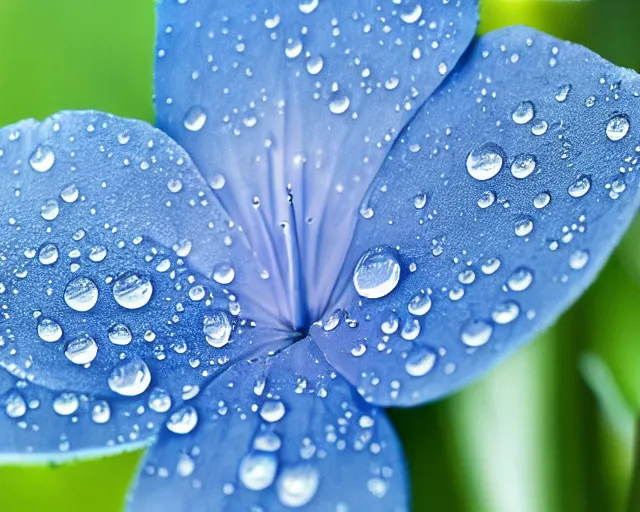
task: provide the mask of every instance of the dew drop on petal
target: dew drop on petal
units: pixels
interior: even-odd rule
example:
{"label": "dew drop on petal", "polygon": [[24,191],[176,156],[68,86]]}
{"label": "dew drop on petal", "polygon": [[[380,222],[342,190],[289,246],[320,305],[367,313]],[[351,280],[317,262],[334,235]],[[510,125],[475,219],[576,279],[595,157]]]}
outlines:
{"label": "dew drop on petal", "polygon": [[95,403],[91,408],[91,419],[97,424],[104,424],[108,422],[111,416],[111,410],[109,404],[104,400],[100,400]]}
{"label": "dew drop on petal", "polygon": [[623,114],[619,114],[614,116],[608,121],[606,129],[606,134],[609,139],[610,140],[615,142],[621,140],[627,136],[630,126],[629,118]]}
{"label": "dew drop on petal", "polygon": [[373,299],[384,297],[393,291],[400,280],[401,268],[395,255],[395,251],[388,247],[382,246],[370,249],[365,252],[358,262],[354,271],[353,278],[353,282],[356,290],[359,295],[366,298]]}
{"label": "dew drop on petal", "polygon": [[478,347],[486,344],[489,340],[492,334],[493,330],[492,326],[488,323],[482,320],[474,320],[467,323],[463,328],[461,335],[461,339],[464,344],[470,347]]}
{"label": "dew drop on petal", "polygon": [[53,402],[53,408],[56,413],[62,416],[67,416],[75,413],[79,406],[79,402],[78,398],[75,394],[71,393],[63,393],[55,398]]}
{"label": "dew drop on petal", "polygon": [[517,236],[522,237],[529,235],[533,231],[534,225],[531,219],[526,218],[520,220],[516,222],[514,227],[514,231]]}
{"label": "dew drop on petal", "polygon": [[129,344],[132,340],[132,334],[129,328],[125,325],[121,323],[118,323],[111,326],[108,331],[108,337],[111,343],[118,345],[125,345]]}
{"label": "dew drop on petal", "polygon": [[19,393],[13,392],[6,398],[5,403],[5,411],[8,417],[16,419],[21,417],[25,415],[27,411],[27,405],[24,399]]}
{"label": "dew drop on petal", "polygon": [[262,406],[260,410],[260,415],[262,419],[269,423],[273,423],[278,421],[282,419],[286,413],[286,409],[284,405],[281,401],[275,400],[267,400]]}
{"label": "dew drop on petal", "polygon": [[413,10],[402,12],[400,15],[401,19],[406,23],[411,24],[417,22],[420,18],[422,14],[422,7],[419,3],[413,7]]}
{"label": "dew drop on petal", "polygon": [[203,322],[203,333],[204,331],[208,343],[215,348],[220,348],[224,346],[229,342],[232,329],[232,326],[228,316],[223,310],[213,312],[211,315],[205,316]]}
{"label": "dew drop on petal", "polygon": [[276,456],[271,453],[258,451],[249,453],[243,457],[240,463],[238,472],[240,480],[246,488],[256,491],[264,490],[270,486],[275,479],[278,465]]}
{"label": "dew drop on petal", "polygon": [[213,277],[214,281],[220,284],[225,285],[230,284],[234,280],[235,276],[235,269],[231,265],[224,263],[216,266],[213,272]]}
{"label": "dew drop on petal", "polygon": [[58,248],[53,244],[48,243],[42,246],[39,251],[38,256],[39,262],[44,265],[52,265],[58,260],[59,254]]}
{"label": "dew drop on petal", "polygon": [[166,412],[171,408],[172,402],[170,394],[165,390],[161,388],[155,388],[149,393],[148,404],[149,408],[154,411],[158,413],[162,413]]}
{"label": "dew drop on petal", "polygon": [[281,472],[277,482],[277,494],[280,501],[285,506],[294,508],[303,506],[309,503],[315,495],[319,486],[320,478],[319,472],[313,467],[309,465],[299,465],[284,468]]}
{"label": "dew drop on petal", "polygon": [[43,341],[50,342],[56,342],[61,338],[63,333],[62,329],[58,323],[51,319],[47,318],[41,318],[38,323],[37,330],[39,336]]}
{"label": "dew drop on petal", "polygon": [[77,277],[69,282],[66,287],[64,293],[64,299],[66,304],[72,309],[79,312],[85,312],[91,310],[97,303],[99,295],[98,289],[94,282],[88,278],[84,277]]}
{"label": "dew drop on petal", "polygon": [[535,113],[534,106],[530,101],[524,101],[519,104],[515,109],[512,114],[512,120],[517,124],[525,124],[529,122],[533,119]]}
{"label": "dew drop on petal", "polygon": [[577,250],[570,255],[569,262],[570,267],[574,270],[580,270],[584,268],[588,262],[589,258],[589,254],[588,251],[581,250]]}
{"label": "dew drop on petal", "polygon": [[534,198],[533,203],[534,207],[537,209],[541,209],[546,207],[550,202],[551,201],[551,197],[549,193],[545,192],[541,192]]}
{"label": "dew drop on petal", "polygon": [[491,275],[495,273],[499,269],[501,265],[501,260],[497,258],[491,258],[481,265],[481,271],[486,275]]}
{"label": "dew drop on petal", "polygon": [[57,202],[53,199],[49,199],[42,205],[41,210],[41,215],[44,220],[51,221],[57,217],[59,213],[59,206]]}
{"label": "dew drop on petal", "polygon": [[332,99],[329,104],[329,108],[332,113],[338,115],[345,113],[348,109],[350,105],[350,100],[348,96],[341,94],[336,94]]}
{"label": "dew drop on petal", "polygon": [[475,179],[481,181],[489,180],[497,175],[502,168],[503,162],[502,149],[494,143],[485,143],[471,151],[468,156],[466,162],[466,167],[469,174]]}
{"label": "dew drop on petal", "polygon": [[523,179],[529,176],[535,171],[537,162],[535,156],[528,154],[523,154],[515,158],[512,164],[511,168],[511,172],[514,177],[519,179]]}
{"label": "dew drop on petal", "polygon": [[148,387],[151,381],[151,376],[149,368],[143,360],[133,360],[121,364],[112,371],[108,378],[108,385],[112,391],[123,396],[136,396],[142,394]]}
{"label": "dew drop on petal", "polygon": [[591,182],[588,176],[583,176],[575,182],[568,187],[568,192],[571,197],[578,198],[582,197],[588,193],[591,186]]}
{"label": "dew drop on petal", "polygon": [[198,422],[198,415],[196,409],[193,407],[188,405],[182,407],[175,412],[171,414],[166,423],[167,429],[176,434],[187,434],[195,428]]}
{"label": "dew drop on petal", "polygon": [[507,281],[507,285],[512,291],[516,291],[518,292],[526,290],[533,282],[533,276],[532,272],[528,268],[520,267],[513,272],[509,277]]}
{"label": "dew drop on petal", "polygon": [[298,5],[300,11],[304,14],[309,14],[313,12],[317,7],[319,3],[319,0],[301,0]]}
{"label": "dew drop on petal", "polygon": [[499,304],[495,307],[492,313],[492,319],[498,324],[507,324],[515,320],[518,316],[520,312],[520,306],[515,302],[511,301],[507,301]]}
{"label": "dew drop on petal", "polygon": [[146,275],[135,272],[128,272],[118,277],[113,285],[112,291],[116,302],[126,309],[138,309],[146,305],[149,301],[152,295],[153,287],[150,278]]}
{"label": "dew drop on petal", "polygon": [[91,337],[85,334],[84,334],[69,342],[65,348],[65,357],[75,364],[82,365],[90,363],[94,360],[97,354],[98,348],[96,341]]}
{"label": "dew drop on petal", "polygon": [[425,294],[418,294],[413,297],[410,301],[408,305],[408,310],[412,315],[421,316],[425,315],[431,309],[432,301],[429,295]]}
{"label": "dew drop on petal", "polygon": [[55,155],[52,147],[46,146],[37,146],[35,150],[30,156],[29,163],[32,169],[38,172],[46,172],[51,169],[55,162]]}
{"label": "dew drop on petal", "polygon": [[202,108],[198,106],[194,106],[189,109],[186,114],[183,120],[183,124],[186,129],[193,132],[196,132],[202,129],[207,119],[207,115]]}
{"label": "dew drop on petal", "polygon": [[435,365],[436,361],[436,354],[431,350],[425,347],[416,345],[409,352],[405,361],[405,370],[410,376],[417,377],[422,377],[431,371]]}

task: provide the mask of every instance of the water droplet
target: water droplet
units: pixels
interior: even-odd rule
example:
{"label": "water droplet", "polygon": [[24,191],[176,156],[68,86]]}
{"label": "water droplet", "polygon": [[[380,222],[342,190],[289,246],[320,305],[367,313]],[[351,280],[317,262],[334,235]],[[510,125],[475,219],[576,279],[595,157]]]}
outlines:
{"label": "water droplet", "polygon": [[485,263],[481,265],[482,272],[486,275],[491,275],[495,273],[499,269],[501,265],[501,261],[497,258],[489,258]]}
{"label": "water droplet", "polygon": [[89,255],[89,259],[94,262],[100,262],[105,259],[107,255],[107,251],[106,247],[102,246],[95,246],[90,249]]}
{"label": "water droplet", "polygon": [[167,412],[171,408],[172,402],[170,394],[165,390],[161,388],[155,388],[149,393],[148,404],[149,408],[154,411],[160,413]]}
{"label": "water droplet", "polygon": [[132,334],[129,328],[125,324],[119,323],[111,326],[108,331],[108,337],[111,342],[117,345],[125,345],[129,344],[132,340]]}
{"label": "water droplet", "polygon": [[73,364],[84,365],[90,363],[95,359],[98,350],[98,346],[93,338],[85,334],[69,342],[65,349],[65,355]]}
{"label": "water droplet", "polygon": [[510,276],[507,281],[507,285],[512,291],[516,291],[518,292],[526,290],[530,286],[533,281],[533,276],[532,272],[528,268],[520,267],[513,272]]}
{"label": "water droplet", "polygon": [[492,319],[498,324],[507,324],[515,320],[518,316],[520,312],[520,306],[515,302],[511,301],[507,301],[497,305],[492,313]]}
{"label": "water droplet", "polygon": [[202,108],[198,106],[194,106],[188,110],[184,118],[183,123],[184,127],[188,130],[194,132],[201,130],[205,123],[207,119],[207,115]]}
{"label": "water droplet", "polygon": [[382,246],[371,249],[365,252],[358,262],[353,275],[353,282],[357,292],[360,296],[371,299],[376,299],[386,296],[394,290],[400,280],[401,268],[395,256],[394,251],[390,248]]}
{"label": "water droplet", "polygon": [[149,386],[151,379],[150,370],[144,361],[140,360],[133,360],[124,363],[116,367],[111,373],[108,379],[108,384],[111,390],[123,396],[136,396],[142,394]]}
{"label": "water droplet", "polygon": [[513,176],[519,179],[525,178],[532,174],[536,168],[536,164],[537,164],[535,156],[528,154],[523,154],[515,158],[512,164],[511,168],[511,172]]}
{"label": "water droplet", "polygon": [[422,5],[418,4],[410,11],[402,12],[400,15],[401,19],[406,23],[410,24],[414,23],[419,20],[422,14]]}
{"label": "water droplet", "polygon": [[584,176],[579,178],[576,182],[569,186],[568,191],[569,195],[575,198],[580,198],[587,194],[591,186],[591,182],[588,176]]}
{"label": "water droplet", "polygon": [[93,421],[97,424],[104,424],[108,422],[111,416],[111,412],[109,404],[104,400],[100,400],[93,405],[91,409],[91,417]]}
{"label": "water droplet", "polygon": [[67,416],[75,413],[79,406],[79,401],[76,395],[72,393],[63,393],[55,398],[53,402],[53,408],[56,413],[63,416]]}
{"label": "water droplet", "polygon": [[399,318],[395,313],[391,313],[387,319],[381,323],[381,328],[382,332],[388,335],[394,334],[397,330],[399,326]]}
{"label": "water droplet", "polygon": [[57,247],[53,244],[46,244],[41,247],[39,251],[38,258],[41,264],[46,265],[52,265],[58,260],[59,254]]}
{"label": "water droplet", "polygon": [[282,442],[278,435],[272,431],[266,430],[255,437],[253,443],[253,447],[257,450],[269,452],[274,452],[279,450],[282,444]]}
{"label": "water droplet", "polygon": [[468,156],[466,162],[467,171],[472,177],[480,181],[488,180],[496,176],[501,169],[503,164],[502,149],[494,143],[486,143],[471,151]]}
{"label": "water droplet", "polygon": [[235,271],[233,267],[228,264],[224,263],[216,266],[213,273],[213,279],[218,283],[224,285],[230,284],[234,280],[235,276]]}
{"label": "water droplet", "polygon": [[570,255],[569,262],[570,267],[574,270],[580,270],[584,268],[588,262],[589,258],[589,254],[588,251],[581,250],[577,250]]}
{"label": "water droplet", "polygon": [[324,65],[324,59],[320,56],[310,57],[306,64],[307,70],[311,75],[315,75],[319,74],[322,70]]}
{"label": "water droplet", "polygon": [[69,282],[66,287],[64,293],[64,299],[67,305],[74,310],[80,312],[85,312],[91,310],[97,303],[99,295],[98,289],[94,282],[88,278],[84,277],[77,277]]}
{"label": "water droplet", "polygon": [[278,466],[277,459],[272,453],[262,452],[251,452],[243,457],[239,466],[239,477],[244,486],[250,490],[259,491],[268,488],[274,481]]}
{"label": "water droplet", "polygon": [[348,96],[340,94],[336,94],[332,99],[329,104],[329,108],[332,113],[337,115],[342,114],[346,112],[350,105],[350,100]]}
{"label": "water droplet", "polygon": [[400,334],[403,339],[408,341],[412,341],[416,339],[420,333],[421,329],[420,324],[418,320],[414,318],[410,318],[405,321],[401,330]]}
{"label": "water droplet", "polygon": [[566,100],[571,89],[571,85],[570,84],[566,84],[561,87],[555,97],[556,100],[561,103],[565,101],[567,101]]}
{"label": "water droplet", "polygon": [[221,311],[215,311],[213,314],[205,316],[203,322],[203,333],[204,331],[208,343],[215,348],[221,348],[229,342],[232,328],[232,326],[228,316],[225,312],[220,310]]}
{"label": "water droplet", "polygon": [[319,0],[301,0],[298,6],[300,11],[305,14],[309,14],[313,12],[317,7],[319,3]]}
{"label": "water droplet", "polygon": [[514,231],[517,236],[522,237],[529,235],[532,231],[534,226],[532,219],[521,219],[515,223]]}
{"label": "water droplet", "polygon": [[187,434],[195,428],[198,422],[198,415],[196,409],[191,406],[183,406],[171,415],[167,421],[166,424],[167,429],[176,434]]}
{"label": "water droplet", "polygon": [[482,320],[474,320],[467,323],[464,327],[461,334],[461,339],[464,344],[470,347],[478,347],[486,344],[489,340],[493,331],[492,325]]}
{"label": "water droplet", "polygon": [[64,189],[61,193],[61,197],[64,201],[68,203],[72,203],[76,201],[79,195],[79,192],[76,186],[72,184]]}
{"label": "water droplet", "polygon": [[39,145],[31,155],[29,161],[29,163],[32,169],[38,172],[46,172],[51,169],[55,162],[55,155],[53,149],[48,146],[41,146]]}
{"label": "water droplet", "polygon": [[515,109],[512,114],[512,119],[515,123],[520,125],[525,124],[529,122],[533,119],[535,111],[534,110],[534,105],[528,101],[524,101],[519,104]]}
{"label": "water droplet", "polygon": [[421,209],[425,207],[427,202],[427,194],[423,193],[419,194],[414,197],[414,207],[417,209]]}
{"label": "water droplet", "polygon": [[282,419],[286,413],[286,409],[284,405],[281,401],[273,400],[267,400],[262,406],[260,410],[260,416],[266,421],[270,423],[274,423]]}
{"label": "water droplet", "polygon": [[478,200],[477,203],[479,207],[484,209],[489,207],[494,204],[496,197],[494,193],[490,191],[485,191]]}
{"label": "water droplet", "polygon": [[545,192],[541,192],[534,198],[533,203],[534,207],[537,209],[541,209],[545,207],[550,203],[551,199],[551,197],[549,193]]}
{"label": "water droplet", "polygon": [[38,323],[37,330],[39,336],[43,341],[50,342],[56,342],[61,338],[63,333],[62,329],[58,323],[51,319],[47,318],[41,318]]}
{"label": "water droplet", "polygon": [[148,303],[151,297],[153,289],[151,281],[148,276],[134,272],[129,272],[118,277],[114,283],[112,291],[116,302],[126,309],[139,309]]}
{"label": "water droplet", "polygon": [[59,212],[59,207],[58,202],[52,199],[49,199],[42,205],[41,210],[41,215],[43,219],[49,221],[54,220],[58,216]]}
{"label": "water droplet", "polygon": [[5,407],[5,411],[7,415],[11,418],[19,418],[25,415],[27,410],[27,406],[25,400],[19,393],[13,392],[6,398]]}
{"label": "water droplet", "polygon": [[310,502],[315,495],[319,486],[320,476],[317,470],[313,467],[309,465],[299,465],[284,468],[281,472],[277,482],[277,494],[280,501],[283,505],[290,507],[300,507],[305,505]]}
{"label": "water droplet", "polygon": [[414,346],[408,353],[405,363],[405,370],[410,376],[419,377],[424,376],[432,370],[436,362],[436,354],[431,350],[422,346]]}
{"label": "water droplet", "polygon": [[606,134],[608,138],[612,141],[617,141],[621,140],[626,136],[628,132],[630,127],[630,123],[629,119],[626,115],[622,114],[617,114],[611,118],[608,122],[606,129]]}
{"label": "water droplet", "polygon": [[408,305],[408,310],[412,315],[421,316],[426,315],[431,308],[432,302],[430,296],[426,294],[418,294],[413,297],[410,301]]}

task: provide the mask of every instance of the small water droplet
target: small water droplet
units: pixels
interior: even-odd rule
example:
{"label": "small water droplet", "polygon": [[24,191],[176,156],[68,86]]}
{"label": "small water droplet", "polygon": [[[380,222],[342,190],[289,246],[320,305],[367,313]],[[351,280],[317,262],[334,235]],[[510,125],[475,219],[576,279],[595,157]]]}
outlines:
{"label": "small water droplet", "polygon": [[108,337],[110,341],[114,344],[119,345],[125,345],[129,344],[132,340],[132,334],[129,328],[125,325],[121,323],[118,323],[111,326],[108,331]]}
{"label": "small water droplet", "polygon": [[215,348],[221,348],[229,342],[232,329],[232,326],[228,316],[223,310],[213,312],[211,315],[205,316],[203,322],[203,333],[204,331],[208,343]]}
{"label": "small water droplet", "polygon": [[319,0],[301,0],[298,5],[300,11],[305,14],[309,14],[313,12],[317,7],[319,3]]}
{"label": "small water droplet", "polygon": [[502,149],[494,143],[486,143],[471,151],[468,156],[466,162],[467,171],[472,177],[480,181],[488,180],[496,176],[501,169],[503,164]]}
{"label": "small water droplet", "polygon": [[47,145],[41,146],[39,145],[31,155],[29,161],[29,163],[32,169],[38,172],[46,172],[51,169],[55,162],[55,155],[53,149]]}
{"label": "small water droplet", "polygon": [[97,424],[104,424],[108,422],[111,416],[111,412],[109,404],[104,400],[100,400],[93,405],[91,409],[91,417],[93,421]]}
{"label": "small water droplet", "polygon": [[278,421],[282,419],[286,413],[286,409],[284,405],[281,401],[273,400],[267,400],[262,406],[260,410],[260,415],[262,419],[269,423],[273,423]]}
{"label": "small water droplet", "polygon": [[50,342],[56,342],[61,338],[63,333],[62,329],[58,323],[51,319],[47,318],[41,318],[38,323],[37,327],[37,331],[39,336],[43,341]]}
{"label": "small water droplet", "polygon": [[489,207],[494,204],[496,197],[494,193],[490,191],[485,191],[478,200],[477,203],[479,207],[484,209]]}
{"label": "small water droplet", "polygon": [[224,285],[230,284],[234,280],[235,276],[235,269],[229,264],[224,263],[216,266],[213,273],[213,279],[218,283]]}
{"label": "small water droplet", "polygon": [[617,141],[621,140],[626,137],[630,127],[630,123],[629,118],[623,114],[619,114],[612,117],[608,122],[606,129],[606,134],[608,138],[612,141]]}
{"label": "small water droplet", "polygon": [[207,119],[207,115],[201,107],[197,106],[192,106],[187,112],[184,118],[183,123],[184,127],[188,130],[194,132],[200,131],[205,124]]}
{"label": "small water droplet", "polygon": [[513,272],[510,276],[507,281],[507,285],[512,291],[516,291],[518,292],[526,290],[530,286],[533,281],[533,274],[528,268],[520,267]]}
{"label": "small water droplet", "polygon": [[113,285],[112,291],[116,302],[126,309],[139,309],[148,303],[152,295],[153,287],[150,279],[148,276],[135,272],[128,272],[117,278]]}
{"label": "small water droplet", "polygon": [[534,207],[537,209],[541,209],[545,207],[550,203],[551,199],[551,197],[549,193],[545,192],[541,192],[534,198],[533,203]]}
{"label": "small water droplet", "polygon": [[70,203],[75,202],[78,198],[79,192],[76,186],[72,184],[64,189],[61,193],[61,197],[65,202]]}
{"label": "small water droplet", "polygon": [[536,168],[536,159],[534,155],[527,154],[523,154],[515,158],[512,164],[511,168],[511,172],[513,176],[519,179],[523,179],[527,177],[533,173]]}
{"label": "small water droplet", "polygon": [[322,70],[324,65],[324,61],[322,57],[318,55],[314,57],[309,58],[306,64],[306,67],[309,74],[314,75],[319,74]]}
{"label": "small water droplet", "polygon": [[108,385],[112,391],[123,396],[136,396],[142,394],[148,387],[151,381],[151,376],[149,368],[143,360],[133,360],[124,363],[116,367],[109,376],[108,381]]}
{"label": "small water droplet", "polygon": [[63,416],[67,416],[75,413],[79,406],[79,402],[78,398],[75,394],[71,393],[63,393],[55,398],[53,402],[53,408],[56,413]]}
{"label": "small water droplet", "polygon": [[93,338],[85,334],[69,342],[65,349],[65,355],[73,364],[84,365],[90,363],[95,359],[98,350],[98,346]]}
{"label": "small water droplet", "polygon": [[474,320],[467,323],[464,327],[461,334],[461,339],[464,344],[470,347],[478,347],[486,344],[489,340],[493,331],[492,325],[482,320]]}
{"label": "small water droplet", "polygon": [[580,270],[584,268],[588,262],[589,258],[589,254],[588,251],[581,250],[577,250],[570,255],[569,262],[570,267],[574,270]]}
{"label": "small water droplet", "polygon": [[95,246],[90,249],[89,255],[89,259],[94,262],[99,262],[103,261],[106,257],[107,251],[106,247],[102,246]]}
{"label": "small water droplet", "polygon": [[496,258],[491,258],[481,265],[482,272],[486,275],[491,275],[495,273],[500,267],[501,263],[500,259]]}
{"label": "small water droplet", "polygon": [[534,106],[530,101],[523,101],[516,107],[512,114],[512,119],[515,123],[520,125],[525,124],[529,122],[533,119],[535,113]]}
{"label": "small water droplet", "polygon": [[337,115],[345,113],[348,109],[350,105],[350,100],[348,96],[341,94],[336,94],[330,102],[329,104],[329,108],[332,113]]}
{"label": "small water droplet", "polygon": [[426,294],[418,294],[413,297],[410,301],[408,305],[408,310],[412,315],[421,316],[426,315],[431,308],[432,302],[430,296]]}
{"label": "small water droplet", "polygon": [[435,365],[436,361],[436,354],[431,350],[425,347],[416,345],[410,350],[405,361],[405,370],[410,376],[417,377],[422,377],[431,371]]}
{"label": "small water droplet", "polygon": [[165,413],[171,408],[172,402],[170,394],[165,390],[161,388],[155,388],[149,393],[148,404],[149,408],[154,411],[158,413]]}
{"label": "small water droplet", "polygon": [[515,302],[511,301],[507,301],[497,305],[492,313],[492,319],[498,324],[507,324],[515,320],[518,316],[520,312],[520,306]]}
{"label": "small water droplet", "polygon": [[315,495],[319,486],[320,478],[319,472],[313,467],[309,465],[299,465],[284,468],[281,472],[277,482],[277,494],[280,501],[285,506],[294,508],[303,506],[309,503]]}
{"label": "small water droplet", "polygon": [[410,24],[414,23],[419,20],[422,14],[422,7],[419,3],[413,7],[413,10],[402,12],[400,15],[401,19],[406,23]]}
{"label": "small water droplet", "polygon": [[8,417],[16,419],[21,417],[25,415],[27,410],[27,405],[24,399],[21,395],[16,392],[12,392],[6,399],[5,406],[5,411]]}
{"label": "small water droplet", "polygon": [[196,426],[198,422],[198,415],[196,409],[191,406],[183,406],[171,415],[167,421],[166,424],[167,429],[174,433],[184,435],[192,431]]}
{"label": "small water droplet", "polygon": [[517,236],[522,237],[529,235],[532,231],[534,227],[533,221],[527,218],[525,219],[521,219],[516,222],[514,227],[514,231]]}
{"label": "small water droplet", "polygon": [[255,451],[244,456],[241,461],[239,467],[239,477],[244,486],[250,490],[259,491],[268,488],[274,481],[278,465],[276,456],[271,453]]}
{"label": "small water droplet", "polygon": [[69,282],[66,287],[64,293],[64,299],[67,305],[72,309],[79,312],[85,312],[91,310],[97,303],[99,295],[98,289],[94,282],[88,278],[84,277],[77,277]]}
{"label": "small water droplet", "polygon": [[39,251],[38,258],[41,264],[46,265],[52,265],[58,260],[59,254],[57,247],[53,244],[46,244],[41,247]]}
{"label": "small water droplet", "polygon": [[353,282],[356,290],[360,296],[371,299],[376,299],[386,296],[394,290],[400,280],[401,268],[396,258],[395,251],[387,247],[383,246],[370,249],[363,254],[356,266],[353,276]]}
{"label": "small water droplet", "polygon": [[48,199],[42,206],[41,209],[41,215],[43,219],[49,221],[54,220],[58,216],[59,212],[59,207],[58,202],[52,199]]}
{"label": "small water droplet", "polygon": [[579,198],[585,196],[589,191],[591,186],[591,182],[588,176],[583,176],[574,183],[569,186],[568,191],[569,195],[575,198]]}

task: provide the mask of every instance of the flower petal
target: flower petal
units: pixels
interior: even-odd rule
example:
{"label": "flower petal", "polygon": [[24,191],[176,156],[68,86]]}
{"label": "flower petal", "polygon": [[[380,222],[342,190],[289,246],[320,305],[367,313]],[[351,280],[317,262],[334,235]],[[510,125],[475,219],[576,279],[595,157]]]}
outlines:
{"label": "flower petal", "polygon": [[71,392],[53,392],[29,382],[18,379],[0,368],[0,463],[60,462],[72,458],[99,456],[137,449],[149,443],[163,422],[162,403],[158,393],[142,398],[104,398]]}
{"label": "flower petal", "polygon": [[136,396],[158,385],[177,399],[197,393],[198,386],[239,356],[244,357],[273,340],[266,322],[258,337],[248,322],[239,321],[235,316],[252,298],[231,295],[225,287],[233,280],[261,281],[242,233],[233,227],[184,151],[163,133],[142,122],[124,120],[95,111],[58,114],[42,123],[26,122],[0,130],[0,302],[2,309],[0,365],[18,377],[56,391],[90,392],[103,396]]}
{"label": "flower petal", "polygon": [[421,403],[447,394],[483,374],[555,319],[592,281],[632,218],[638,205],[640,109],[640,79],[636,73],[613,66],[585,48],[560,41],[531,29],[514,27],[494,32],[479,40],[458,72],[428,101],[398,141],[365,199],[374,216],[359,223],[342,279],[343,296],[333,301],[348,311],[349,320],[332,330],[340,315],[311,331],[331,363],[377,405]]}
{"label": "flower petal", "polygon": [[[130,510],[159,510],[185,511],[262,509],[271,511],[292,509],[332,511],[365,510],[390,512],[407,510],[407,496],[402,452],[391,426],[383,412],[364,403],[349,384],[329,367],[312,341],[307,338],[274,357],[237,364],[223,374],[195,400],[192,406],[198,417],[197,426],[187,434],[178,434],[175,423],[161,434],[157,443],[149,450],[136,486],[130,498]],[[185,414],[178,412],[176,418],[184,418]]]}
{"label": "flower petal", "polygon": [[[155,91],[158,126],[186,148],[234,219],[242,225],[262,264],[276,280],[288,272],[281,256],[288,253],[279,225],[283,221],[292,222],[287,186],[291,186],[311,315],[315,321],[324,310],[347,247],[334,244],[335,239],[350,240],[356,219],[352,213],[400,130],[459,60],[476,31],[477,1],[406,0],[395,2],[348,0],[321,0],[237,2],[202,0],[159,3]],[[287,286],[278,290],[279,302],[286,300]]]}

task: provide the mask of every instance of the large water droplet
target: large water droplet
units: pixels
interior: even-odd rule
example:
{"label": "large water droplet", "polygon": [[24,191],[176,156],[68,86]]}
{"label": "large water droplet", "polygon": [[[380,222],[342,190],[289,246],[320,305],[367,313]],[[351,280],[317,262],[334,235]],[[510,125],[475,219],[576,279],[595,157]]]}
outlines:
{"label": "large water droplet", "polygon": [[213,273],[213,279],[218,283],[224,285],[230,284],[234,280],[235,276],[235,271],[233,267],[228,264],[224,263],[216,266]]}
{"label": "large water droplet", "polygon": [[410,376],[419,377],[423,376],[430,372],[435,365],[436,361],[436,354],[431,350],[425,347],[416,345],[408,353],[405,363],[405,370]]}
{"label": "large water droplet", "polygon": [[65,355],[73,364],[84,365],[90,363],[95,359],[98,350],[98,346],[93,338],[85,334],[69,342],[65,349]]}
{"label": "large water droplet", "polygon": [[535,113],[534,109],[534,105],[528,101],[524,101],[519,104],[515,109],[512,114],[512,120],[517,124],[525,124],[529,122],[533,119]]}
{"label": "large water droplet", "polygon": [[61,338],[63,333],[62,329],[58,323],[51,319],[47,318],[41,318],[38,323],[37,330],[39,337],[44,341],[49,342],[53,342],[57,341]]}
{"label": "large water droplet", "polygon": [[353,282],[357,292],[360,296],[371,299],[376,299],[386,296],[394,290],[400,280],[401,268],[396,258],[394,249],[382,246],[371,249],[365,252],[358,262],[353,275]]}
{"label": "large water droplet", "polygon": [[39,145],[31,155],[29,161],[29,163],[32,169],[38,172],[46,172],[50,170],[55,162],[55,155],[53,149],[47,145],[41,146]]}
{"label": "large water droplet", "polygon": [[123,307],[127,309],[139,309],[148,303],[151,297],[153,289],[151,281],[148,276],[135,272],[129,272],[117,278],[113,286],[113,294],[116,301]]}
{"label": "large water droplet", "polygon": [[612,117],[608,122],[606,129],[606,134],[608,138],[612,141],[618,141],[623,139],[627,134],[629,130],[630,126],[629,118],[623,114],[619,114]]}
{"label": "large water droplet", "polygon": [[142,394],[148,387],[151,381],[151,376],[149,368],[143,360],[133,360],[124,363],[115,368],[111,373],[108,379],[108,384],[111,390],[123,396],[136,396]]}
{"label": "large water droplet", "polygon": [[65,288],[64,299],[67,305],[75,311],[84,312],[91,310],[96,304],[98,300],[99,292],[97,287],[93,281],[85,277],[77,277],[69,282]]}
{"label": "large water droplet", "polygon": [[485,143],[472,150],[469,154],[466,161],[467,172],[474,178],[481,181],[489,180],[497,175],[502,168],[503,162],[502,149],[497,145],[493,143]]}
{"label": "large water droplet", "polygon": [[251,452],[243,457],[239,466],[239,477],[244,486],[251,490],[258,491],[263,490],[270,486],[274,481],[278,465],[276,456],[274,454],[265,452]]}
{"label": "large water droplet", "polygon": [[207,115],[202,108],[198,106],[194,106],[188,110],[184,118],[183,123],[184,127],[188,130],[194,132],[201,130],[205,123],[207,119]]}
{"label": "large water droplet", "polygon": [[569,262],[570,267],[574,270],[580,270],[584,268],[588,262],[589,258],[589,254],[588,251],[582,250],[577,250],[570,255]]}
{"label": "large water droplet", "polygon": [[329,104],[329,108],[332,113],[337,115],[342,114],[346,112],[350,105],[350,101],[349,97],[343,94],[336,94],[330,102]]}
{"label": "large water droplet", "polygon": [[198,422],[198,415],[196,409],[191,406],[183,406],[171,415],[167,421],[166,424],[167,429],[176,434],[187,434],[195,428]]}
{"label": "large water droplet", "polygon": [[486,344],[489,340],[493,331],[492,325],[482,320],[474,320],[467,323],[464,327],[461,333],[461,339],[464,344],[470,347],[478,347]]}
{"label": "large water droplet", "polygon": [[305,505],[310,502],[315,495],[319,486],[320,478],[319,472],[313,467],[305,464],[305,465],[292,466],[284,468],[280,474],[277,483],[277,494],[280,501],[283,505],[290,507],[300,507]]}
{"label": "large water droplet", "polygon": [[216,348],[220,348],[224,346],[229,342],[232,328],[232,326],[228,316],[224,311],[217,311],[212,314],[205,316],[203,322],[203,332],[205,333],[207,342],[212,346]]}

